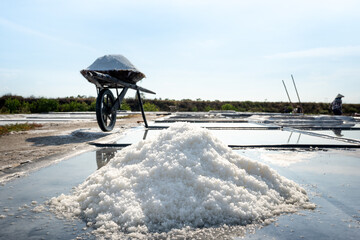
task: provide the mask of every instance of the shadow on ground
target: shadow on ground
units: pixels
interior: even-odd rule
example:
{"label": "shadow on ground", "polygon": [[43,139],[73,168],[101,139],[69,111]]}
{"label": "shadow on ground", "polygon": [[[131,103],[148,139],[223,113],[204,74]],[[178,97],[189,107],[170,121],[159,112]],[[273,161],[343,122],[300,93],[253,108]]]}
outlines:
{"label": "shadow on ground", "polygon": [[53,146],[69,144],[76,143],[83,143],[89,141],[95,140],[106,136],[112,133],[96,132],[92,132],[88,130],[90,129],[80,129],[74,131],[67,135],[47,136],[38,137],[30,138],[25,141],[30,142],[32,142],[34,146]]}

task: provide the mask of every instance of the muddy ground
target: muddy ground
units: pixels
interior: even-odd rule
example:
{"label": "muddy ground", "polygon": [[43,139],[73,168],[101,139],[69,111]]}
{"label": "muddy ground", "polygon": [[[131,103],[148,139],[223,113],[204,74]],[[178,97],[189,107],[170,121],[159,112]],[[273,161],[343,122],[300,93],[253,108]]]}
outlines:
{"label": "muddy ground", "polygon": [[[16,172],[26,164],[28,170],[32,164],[36,165],[37,162],[44,161],[44,159],[51,159],[55,161],[62,158],[80,153],[89,150],[94,147],[88,144],[93,141],[107,143],[120,137],[126,129],[143,124],[141,115],[135,115],[129,118],[118,119],[113,131],[109,132],[101,132],[96,121],[75,121],[60,123],[42,123],[43,126],[34,130],[19,132],[13,132],[6,135],[0,136],[0,182]],[[156,118],[156,114],[147,116],[148,121]]]}

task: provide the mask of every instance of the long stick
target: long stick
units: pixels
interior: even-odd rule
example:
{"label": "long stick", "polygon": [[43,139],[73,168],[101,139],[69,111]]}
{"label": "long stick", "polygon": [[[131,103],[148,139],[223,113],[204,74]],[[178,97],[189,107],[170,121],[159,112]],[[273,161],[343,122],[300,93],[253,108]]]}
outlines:
{"label": "long stick", "polygon": [[302,106],[302,104],[300,100],[296,85],[294,80],[293,75],[291,75],[295,90],[296,90],[297,98],[298,96],[299,103],[302,109],[303,109]]}
{"label": "long stick", "polygon": [[284,80],[282,80],[283,84],[285,89],[290,103],[293,109],[293,105],[289,96],[286,86],[284,82]]}

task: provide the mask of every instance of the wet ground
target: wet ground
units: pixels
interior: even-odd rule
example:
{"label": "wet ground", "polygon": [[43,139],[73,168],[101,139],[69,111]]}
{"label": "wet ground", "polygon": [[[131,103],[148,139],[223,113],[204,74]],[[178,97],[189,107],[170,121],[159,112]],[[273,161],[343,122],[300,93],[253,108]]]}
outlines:
{"label": "wet ground", "polygon": [[[278,216],[276,221],[253,231],[253,228],[246,229],[242,228],[230,230],[226,228],[203,229],[204,233],[196,236],[225,238],[270,239],[358,239],[360,235],[360,193],[358,189],[360,185],[360,133],[357,121],[348,118],[340,119],[326,119],[328,126],[322,122],[318,123],[314,120],[301,119],[302,127],[295,121],[289,122],[289,116],[281,115],[276,118],[276,122],[270,122],[266,116],[247,118],[250,116],[226,116],[225,115],[183,114],[158,120],[151,125],[150,131],[140,127],[131,129],[121,138],[115,142],[109,143],[110,147],[104,148],[99,144],[98,150],[85,153],[31,173],[27,176],[10,181],[0,187],[0,239],[70,239],[78,237],[86,239],[95,238],[90,233],[91,229],[81,220],[57,219],[53,214],[43,210],[41,206],[47,199],[62,194],[68,194],[73,187],[81,183],[93,172],[107,163],[123,145],[131,144],[157,134],[160,130],[170,125],[172,120],[193,122],[198,125],[209,128],[214,134],[240,154],[264,163],[270,166],[284,176],[296,182],[306,189],[311,201],[317,205],[316,210],[303,210],[297,213]],[[281,122],[281,116],[286,120]]]}
{"label": "wet ground", "polygon": [[[0,115],[0,125],[12,124],[27,123],[52,123],[61,122],[59,123],[78,121],[96,121],[96,116],[95,112],[49,112],[51,113],[28,114],[4,114]],[[126,116],[130,114],[140,114],[137,112],[132,112],[132,113],[124,111],[118,111],[117,116],[118,117]]]}

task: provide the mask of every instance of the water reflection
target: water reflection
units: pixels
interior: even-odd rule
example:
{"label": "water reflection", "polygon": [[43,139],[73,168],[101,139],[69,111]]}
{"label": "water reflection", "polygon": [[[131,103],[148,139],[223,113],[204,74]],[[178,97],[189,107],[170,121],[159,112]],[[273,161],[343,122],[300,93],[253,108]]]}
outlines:
{"label": "water reflection", "polygon": [[147,140],[146,139],[148,133],[148,129],[145,129],[144,135],[143,136],[143,140]]}
{"label": "water reflection", "polygon": [[101,148],[103,149],[96,150],[96,160],[98,169],[99,169],[107,164],[115,155],[117,151],[117,149],[113,148]]}
{"label": "water reflection", "polygon": [[289,143],[293,133],[291,130],[290,135],[288,139],[287,143]]}
{"label": "water reflection", "polygon": [[332,129],[332,130],[337,137],[342,137],[343,135],[341,133],[342,130],[340,129]]}
{"label": "water reflection", "polygon": [[265,150],[261,149],[263,150],[257,150],[259,155],[262,160],[268,163],[282,167],[288,167],[294,164],[304,163],[309,162],[309,160],[314,158],[316,157],[318,153],[317,152],[303,151],[271,151]]}
{"label": "water reflection", "polygon": [[297,140],[297,145],[299,142],[301,137],[301,133],[300,132]]}
{"label": "water reflection", "polygon": [[[287,141],[287,144],[289,144],[292,136],[293,134],[293,133],[291,130],[289,137]],[[300,140],[301,137],[301,133],[299,133],[296,144],[298,144]]]}
{"label": "water reflection", "polygon": [[[114,157],[116,153],[119,149],[115,148],[103,148],[96,150],[96,161],[98,169],[99,169],[104,166]],[[148,130],[147,128],[144,132],[143,136],[143,140],[146,140],[148,134]]]}

